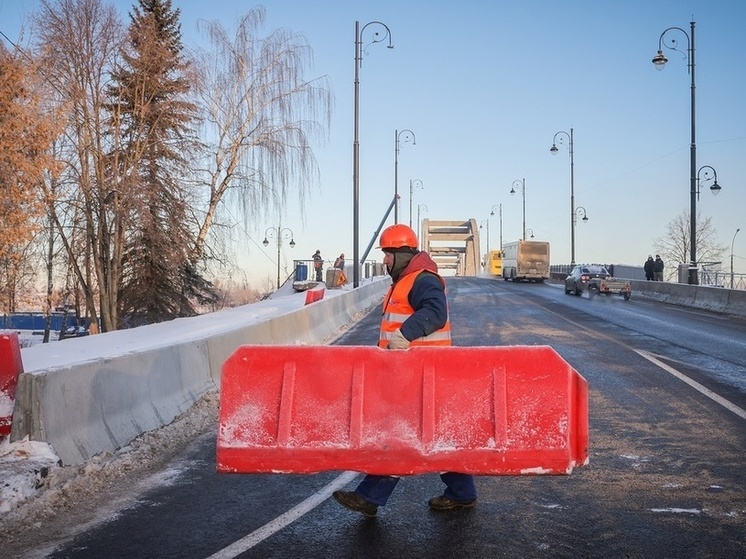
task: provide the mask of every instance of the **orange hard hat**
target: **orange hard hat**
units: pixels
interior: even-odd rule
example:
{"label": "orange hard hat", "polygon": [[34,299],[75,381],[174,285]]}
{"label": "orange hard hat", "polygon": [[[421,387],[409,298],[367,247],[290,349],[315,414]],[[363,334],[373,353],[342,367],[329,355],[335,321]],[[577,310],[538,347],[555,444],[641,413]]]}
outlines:
{"label": "orange hard hat", "polygon": [[383,250],[390,249],[406,248],[418,249],[418,242],[416,234],[412,228],[402,224],[396,224],[385,228],[381,234],[378,248]]}

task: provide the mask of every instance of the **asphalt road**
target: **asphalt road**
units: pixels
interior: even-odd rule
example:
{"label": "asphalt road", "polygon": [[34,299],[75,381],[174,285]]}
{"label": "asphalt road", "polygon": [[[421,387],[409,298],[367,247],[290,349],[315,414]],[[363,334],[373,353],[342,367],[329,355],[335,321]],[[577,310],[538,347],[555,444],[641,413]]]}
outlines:
{"label": "asphalt road", "polygon": [[[374,521],[342,508],[327,495],[337,486],[353,488],[360,477],[338,471],[311,475],[219,475],[215,473],[215,436],[211,433],[201,438],[170,467],[162,485],[139,497],[138,504],[89,529],[48,556],[55,558],[301,558],[518,558],[529,557],[594,558],[746,558],[746,321],[637,299],[564,295],[562,287],[542,284],[515,284],[484,278],[448,278],[454,346],[548,344],[587,379],[590,389],[590,464],[564,477],[478,477],[479,504],[474,510],[446,513],[429,511],[426,500],[443,490],[437,474],[404,478]],[[334,343],[344,345],[371,345],[376,342],[379,313],[376,309]]]}

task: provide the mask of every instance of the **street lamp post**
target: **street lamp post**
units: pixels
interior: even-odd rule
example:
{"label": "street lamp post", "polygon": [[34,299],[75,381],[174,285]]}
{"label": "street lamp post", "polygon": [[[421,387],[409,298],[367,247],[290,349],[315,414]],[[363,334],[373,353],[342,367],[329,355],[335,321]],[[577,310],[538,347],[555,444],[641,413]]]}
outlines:
{"label": "street lamp post", "polygon": [[486,246],[488,255],[490,251],[490,240],[489,235],[490,237],[489,230],[489,219],[485,220],[482,220],[482,222],[480,222],[480,230],[484,224],[486,223],[486,231],[487,239]]}
{"label": "street lamp post", "polygon": [[359,284],[360,269],[359,254],[359,137],[359,70],[362,64],[362,37],[366,28],[372,25],[380,27],[385,31],[374,31],[372,40],[368,45],[379,43],[388,38],[388,48],[393,48],[391,41],[391,32],[386,25],[378,21],[371,21],[361,28],[358,20],[355,24],[354,59],[354,128],[353,151],[353,287],[357,288]]}
{"label": "street lamp post", "polygon": [[495,208],[498,208],[500,228],[499,226],[500,251],[502,252],[503,242],[503,232],[502,209],[502,204],[498,204],[492,206],[490,215],[495,216]]}
{"label": "street lamp post", "polygon": [[523,216],[522,228],[523,234],[522,239],[526,239],[526,204],[525,181],[525,177],[524,179],[518,180],[513,181],[510,193],[512,195],[516,194],[515,187],[516,185],[520,185],[522,190],[522,218]]}
{"label": "street lamp post", "polygon": [[680,27],[670,27],[663,31],[659,38],[659,44],[657,53],[652,62],[657,70],[662,70],[668,61],[663,52],[663,47],[678,51],[676,38],[669,39],[668,43],[663,39],[669,31],[679,31],[687,38],[687,60],[688,72],[691,78],[690,93],[690,120],[691,128],[690,151],[690,261],[688,279],[690,285],[698,285],[697,262],[696,229],[696,206],[697,200],[696,169],[696,140],[695,123],[696,111],[695,92],[696,88],[695,75],[695,21],[690,21],[690,34]]}
{"label": "street lamp post", "polygon": [[549,151],[554,155],[558,152],[557,143],[563,144],[564,142],[562,135],[566,136],[568,140],[568,144],[570,160],[570,189],[571,243],[571,265],[575,265],[575,213],[574,190],[574,143],[573,128],[570,128],[569,134],[565,131],[559,131],[554,135],[553,144]]}
{"label": "street lamp post", "polygon": [[265,232],[265,237],[262,243],[266,248],[269,244],[269,238],[276,238],[277,242],[277,289],[280,289],[280,254],[283,237],[284,239],[290,238],[289,246],[293,249],[296,243],[293,238],[293,233],[291,229],[287,228],[282,228],[281,226],[275,227],[269,226]]}
{"label": "street lamp post", "polygon": [[[400,143],[407,143],[411,141],[412,145],[416,145],[416,138],[414,132],[408,129],[400,130],[402,131],[395,130],[395,195],[396,203],[394,209],[394,223],[398,225],[398,199],[399,201],[398,192],[398,156],[400,147]],[[401,140],[402,136],[404,140]],[[410,217],[411,219],[411,212]]]}
{"label": "street lamp post", "polygon": [[421,210],[428,211],[427,205],[423,204],[418,204],[417,209],[418,210],[417,215],[417,230],[420,247],[422,250],[423,243],[422,238],[421,223],[420,214]]}
{"label": "street lamp post", "polygon": [[736,236],[740,230],[740,228],[737,228],[732,240],[730,255],[730,289],[734,289],[734,244]]}
{"label": "street lamp post", "polygon": [[413,205],[413,192],[415,187],[421,188],[425,189],[424,188],[423,182],[419,179],[410,180],[410,185],[409,208],[409,227],[412,228],[412,221],[413,211],[412,213]]}

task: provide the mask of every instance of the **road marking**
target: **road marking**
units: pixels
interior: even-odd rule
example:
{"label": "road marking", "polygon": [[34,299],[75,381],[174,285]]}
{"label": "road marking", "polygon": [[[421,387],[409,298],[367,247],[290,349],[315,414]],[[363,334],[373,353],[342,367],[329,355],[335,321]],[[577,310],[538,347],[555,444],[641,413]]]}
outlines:
{"label": "road marking", "polygon": [[659,360],[650,353],[642,350],[634,349],[634,351],[644,358],[648,360],[687,384],[699,392],[745,420],[746,418],[746,410],[743,409],[715,393],[682,373]]}
{"label": "road marking", "polygon": [[334,491],[342,488],[359,475],[358,472],[345,472],[323,488],[280,516],[225,548],[212,555],[207,559],[232,559],[248,550],[301,517],[329,498]]}
{"label": "road marking", "polygon": [[655,357],[660,357],[646,351],[637,349],[620,340],[615,338],[610,335],[604,334],[576,322],[531,300],[522,295],[515,294],[520,298],[526,300],[528,303],[538,307],[579,328],[593,334],[597,338],[602,338],[635,352],[642,357],[660,367],[699,392],[745,420],[746,418],[746,410],[734,404],[682,373],[659,360]]}

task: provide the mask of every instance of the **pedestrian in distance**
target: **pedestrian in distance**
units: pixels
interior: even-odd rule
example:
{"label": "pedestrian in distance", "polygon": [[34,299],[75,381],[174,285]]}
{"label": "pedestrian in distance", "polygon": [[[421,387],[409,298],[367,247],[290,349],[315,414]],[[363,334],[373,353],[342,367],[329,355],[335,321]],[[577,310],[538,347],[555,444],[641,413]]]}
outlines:
{"label": "pedestrian in distance", "polygon": [[346,276],[344,272],[345,266],[345,256],[343,252],[337,258],[334,263],[334,268],[339,270],[337,277],[337,286],[345,285],[348,281]]}
{"label": "pedestrian in distance", "polygon": [[660,256],[661,255],[656,255],[653,268],[654,274],[654,281],[663,281],[664,263]]}
{"label": "pedestrian in distance", "polygon": [[313,256],[313,260],[315,273],[315,281],[322,281],[323,263],[323,259],[319,249],[317,249]]}
{"label": "pedestrian in distance", "polygon": [[[381,234],[379,247],[384,253],[383,262],[393,282],[384,300],[378,347],[391,350],[405,350],[412,346],[451,346],[451,333],[444,279],[439,275],[437,265],[426,252],[418,250],[418,242],[415,232],[407,225],[397,224],[385,229]],[[395,476],[377,475],[368,474],[353,491],[334,491],[333,496],[340,504],[369,518],[375,517],[379,506],[385,506],[400,478]],[[476,504],[477,496],[473,476],[455,472],[446,472],[439,475],[446,486],[443,494],[429,499],[428,504],[432,510],[445,511],[473,508]]]}
{"label": "pedestrian in distance", "polygon": [[345,257],[344,253],[341,253],[334,263],[334,268],[341,269],[339,270],[344,270],[345,266]]}
{"label": "pedestrian in distance", "polygon": [[649,255],[647,260],[644,265],[644,269],[645,275],[647,281],[652,281],[655,279],[654,272],[654,267],[655,263],[652,255]]}

